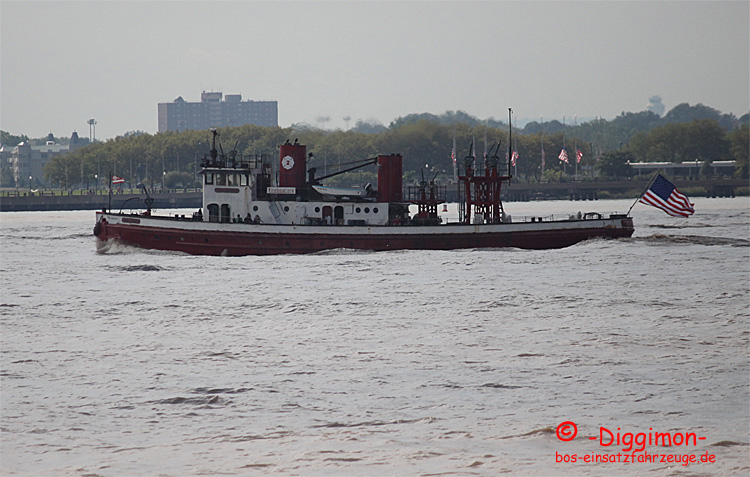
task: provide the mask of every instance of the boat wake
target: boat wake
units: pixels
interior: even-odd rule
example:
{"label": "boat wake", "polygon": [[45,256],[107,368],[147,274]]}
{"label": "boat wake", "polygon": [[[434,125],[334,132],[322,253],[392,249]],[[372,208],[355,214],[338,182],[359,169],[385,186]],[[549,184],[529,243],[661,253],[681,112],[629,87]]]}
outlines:
{"label": "boat wake", "polygon": [[95,238],[96,246],[96,253],[99,254],[118,255],[131,254],[164,255],[188,255],[184,252],[179,251],[146,249],[121,241],[118,239],[109,239],[105,241]]}
{"label": "boat wake", "polygon": [[124,243],[116,239],[102,240],[95,238],[96,246],[96,254],[123,254],[141,252],[143,251],[137,247]]}
{"label": "boat wake", "polygon": [[354,255],[371,254],[376,253],[376,251],[370,250],[364,250],[348,248],[339,248],[335,249],[329,249],[311,253],[311,255],[325,255],[323,256],[332,255]]}

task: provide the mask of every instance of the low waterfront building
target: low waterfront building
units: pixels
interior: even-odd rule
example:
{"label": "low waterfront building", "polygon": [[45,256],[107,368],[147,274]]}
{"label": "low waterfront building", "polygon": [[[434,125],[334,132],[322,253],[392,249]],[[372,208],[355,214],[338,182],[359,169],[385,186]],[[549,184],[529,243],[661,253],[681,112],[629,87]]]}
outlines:
{"label": "low waterfront building", "polygon": [[[628,163],[638,176],[647,176],[660,169],[667,175],[671,177],[699,177],[704,163],[699,160],[675,163],[669,162],[640,162]],[[735,171],[735,161],[712,161],[708,167],[709,173],[715,176],[732,176]]]}
{"label": "low waterfront building", "polygon": [[21,142],[11,149],[7,146],[3,146],[3,163],[10,167],[16,186],[34,187],[47,185],[44,178],[44,166],[54,157],[76,149],[88,144],[90,140],[80,138],[75,130],[71,136],[69,144],[58,144],[52,133],[48,134],[45,145],[33,145],[28,141]]}

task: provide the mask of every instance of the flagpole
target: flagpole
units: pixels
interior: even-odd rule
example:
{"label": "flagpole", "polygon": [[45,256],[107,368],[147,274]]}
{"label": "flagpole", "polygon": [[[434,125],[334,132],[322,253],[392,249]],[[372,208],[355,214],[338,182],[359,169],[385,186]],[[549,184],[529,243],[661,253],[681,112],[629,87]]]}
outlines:
{"label": "flagpole", "polygon": [[510,177],[512,177],[511,168],[512,141],[512,108],[508,108],[509,116],[509,125],[508,148],[508,174],[509,178],[508,182],[510,186],[511,181]]}
{"label": "flagpole", "polygon": [[108,210],[111,212],[112,189],[112,172],[110,172],[109,177],[109,189],[108,206]]}
{"label": "flagpole", "polygon": [[455,181],[458,181],[458,165],[457,160],[456,141],[455,126],[454,124],[453,131],[453,137],[452,152],[453,156],[452,158],[453,162],[454,178]]}
{"label": "flagpole", "polygon": [[[517,161],[517,157],[513,159],[514,173],[515,176],[518,176],[517,171]],[[515,138],[515,145],[514,143],[513,151],[514,155],[517,155],[518,151],[517,150],[517,143],[518,133]],[[517,118],[516,120],[516,129],[517,127]]]}
{"label": "flagpole", "polygon": [[646,186],[642,191],[641,193],[627,211],[626,216],[629,216],[632,209],[643,196],[646,192],[651,186],[655,180],[656,178],[662,170],[661,168],[654,172],[654,174],[653,174]]}
{"label": "flagpole", "polygon": [[[578,172],[578,157],[577,138],[577,131],[574,140],[574,147],[576,156],[575,163],[575,174],[577,180]],[[574,118],[575,129],[577,129],[577,115],[575,115]]]}
{"label": "flagpole", "polygon": [[[563,115],[563,149],[565,149],[565,115]],[[568,163],[566,162],[565,161],[563,165],[564,169],[564,174],[567,175],[566,164]]]}
{"label": "flagpole", "polygon": [[543,116],[540,116],[541,126],[541,151],[542,159],[541,170],[542,176],[544,173],[545,163],[544,142],[544,137]]}

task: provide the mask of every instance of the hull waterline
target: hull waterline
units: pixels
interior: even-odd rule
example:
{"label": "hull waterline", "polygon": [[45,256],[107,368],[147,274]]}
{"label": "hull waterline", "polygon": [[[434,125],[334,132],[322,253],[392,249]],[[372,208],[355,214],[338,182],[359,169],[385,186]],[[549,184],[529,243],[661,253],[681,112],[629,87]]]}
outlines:
{"label": "hull waterline", "polygon": [[196,255],[217,255],[232,256],[311,253],[340,248],[348,249],[381,251],[390,250],[443,250],[485,248],[557,249],[570,246],[585,240],[595,238],[627,238],[633,235],[633,220],[628,217],[509,224],[358,227],[274,225],[250,224],[216,224],[159,218],[143,218],[99,212],[96,234],[101,242],[114,240],[148,249],[175,251]]}

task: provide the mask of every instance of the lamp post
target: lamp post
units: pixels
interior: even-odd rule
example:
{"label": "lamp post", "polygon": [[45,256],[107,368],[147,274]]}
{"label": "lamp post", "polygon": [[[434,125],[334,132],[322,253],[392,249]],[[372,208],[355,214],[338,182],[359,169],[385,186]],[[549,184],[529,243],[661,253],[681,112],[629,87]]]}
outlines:
{"label": "lamp post", "polygon": [[97,196],[98,194],[98,184],[99,186],[98,179],[98,174],[96,174],[94,175],[95,179],[95,189]]}
{"label": "lamp post", "polygon": [[96,120],[92,118],[87,121],[87,123],[90,127],[90,143],[93,143],[95,140],[95,127],[97,123],[97,121]]}
{"label": "lamp post", "polygon": [[29,195],[31,195],[32,185],[32,177],[30,174],[29,179]]}
{"label": "lamp post", "polygon": [[202,148],[202,142],[198,142],[198,149],[197,148],[194,152],[195,165],[194,163],[194,184],[198,184],[197,171],[199,167],[198,150]]}

